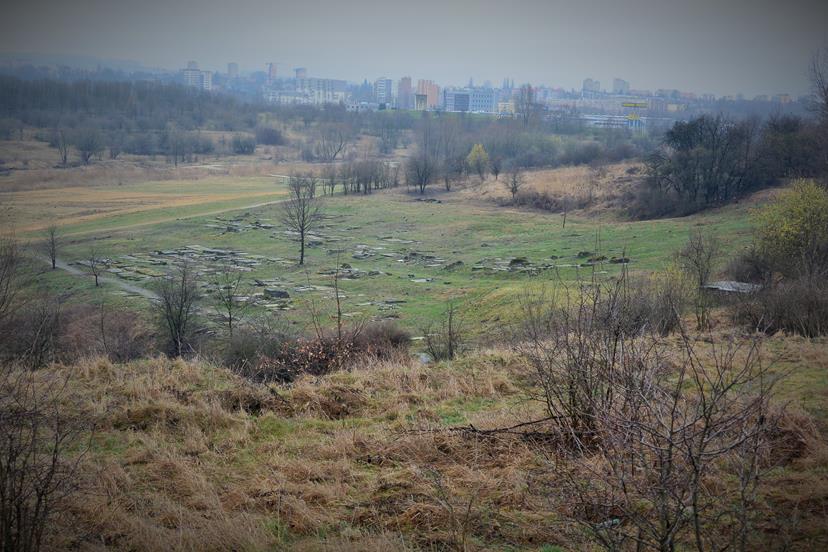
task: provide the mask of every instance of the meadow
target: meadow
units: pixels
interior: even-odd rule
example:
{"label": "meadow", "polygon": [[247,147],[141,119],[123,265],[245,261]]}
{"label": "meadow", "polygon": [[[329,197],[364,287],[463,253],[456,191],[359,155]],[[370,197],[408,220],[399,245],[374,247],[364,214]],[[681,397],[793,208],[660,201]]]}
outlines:
{"label": "meadow", "polygon": [[[333,270],[340,265],[340,288],[348,317],[362,319],[398,318],[403,325],[413,330],[437,318],[450,300],[458,305],[476,332],[483,333],[518,314],[521,299],[528,291],[614,275],[625,266],[631,271],[646,272],[664,269],[695,227],[722,236],[731,254],[750,242],[749,204],[735,205],[690,217],[649,221],[626,221],[615,212],[574,211],[564,220],[561,214],[499,206],[487,196],[503,187],[491,178],[482,184],[473,179],[449,193],[435,190],[424,198],[400,188],[366,195],[335,195],[324,199],[325,220],[311,236],[305,266],[297,265],[298,243],[280,224],[278,202],[286,193],[285,179],[274,176],[207,176],[202,178],[5,193],[21,235],[37,242],[47,224],[57,224],[65,242],[58,255],[69,263],[86,260],[93,249],[97,257],[114,260],[192,245],[261,256],[273,261],[254,266],[244,276],[253,293],[264,291],[255,281],[267,281],[291,294],[291,309],[278,314],[307,323],[308,300],[319,302],[323,311],[331,306]],[[553,186],[573,175],[569,168],[530,174],[533,187],[546,180]],[[136,284],[152,288],[151,277]]]}
{"label": "meadow", "polygon": [[[447,192],[436,182],[423,196],[403,186],[373,193],[323,196],[325,218],[309,237],[305,265],[298,265],[298,241],[280,222],[280,202],[287,196],[286,173],[319,170],[318,164],[276,163],[261,152],[255,159],[228,158],[173,168],[156,161],[141,169],[134,158],[71,169],[43,185],[37,175],[61,172],[44,165],[34,173],[16,172],[1,195],[4,220],[37,256],[26,291],[56,297],[67,304],[106,305],[110,312],[150,312],[150,300],[126,289],[127,285],[149,291],[184,258],[193,263],[206,296],[200,313],[213,321],[208,336],[214,349],[225,343],[211,299],[221,265],[231,258],[243,271],[244,293],[257,301],[250,316],[267,314],[309,335],[313,313],[332,326],[337,287],[346,324],[392,319],[416,338],[410,347],[386,357],[358,357],[344,370],[323,374],[298,374],[294,381],[264,383],[226,366],[208,351],[177,359],[147,355],[125,363],[87,354],[31,372],[37,382],[64,381],[59,409],[94,428],[83,433],[75,492],[50,519],[47,536],[51,548],[93,550],[499,550],[545,552],[598,549],[591,532],[578,522],[583,504],[564,491],[571,474],[590,480],[593,459],[567,463],[565,448],[553,441],[554,424],[529,425],[527,432],[501,430],[545,417],[536,371],[511,334],[525,316],[525,300],[543,292],[550,298],[596,279],[608,283],[625,272],[635,275],[664,272],[695,229],[718,237],[722,245],[720,268],[753,242],[753,211],[779,191],[768,189],[738,202],[685,217],[634,222],[624,214],[625,189],[634,183],[640,164],[612,164],[599,173],[586,166],[526,171],[527,191],[595,200],[566,214],[510,205],[502,179],[467,177]],[[772,459],[752,499],[753,541],[795,550],[817,550],[826,543],[825,520],[828,418],[825,340],[779,335],[760,340],[769,377],[782,376],[772,413],[778,420],[767,453]],[[451,303],[458,308],[470,346],[452,360],[422,360],[419,340]],[[756,336],[736,328],[724,309],[713,309],[711,330],[688,338],[707,367],[717,351],[735,345],[735,357],[742,361]],[[41,242],[48,225],[58,226],[60,270],[48,270]],[[683,353],[683,337],[676,333],[658,341],[670,370]],[[85,265],[92,256],[105,262],[105,278],[97,288]],[[732,476],[717,474],[710,488],[734,490]],[[727,536],[728,520],[708,526]],[[681,318],[686,329],[695,327],[691,312]]]}

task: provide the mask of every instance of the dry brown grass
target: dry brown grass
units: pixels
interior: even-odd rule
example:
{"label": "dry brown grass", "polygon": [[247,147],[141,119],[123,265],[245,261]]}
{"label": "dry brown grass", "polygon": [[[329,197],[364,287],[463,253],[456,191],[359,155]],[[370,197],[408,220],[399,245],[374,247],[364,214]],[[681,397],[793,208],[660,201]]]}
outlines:
{"label": "dry brown grass", "polygon": [[[545,194],[557,198],[568,197],[572,205],[588,205],[583,211],[588,214],[592,214],[620,207],[620,201],[625,192],[640,179],[641,164],[625,162],[607,165],[599,169],[595,169],[588,166],[570,166],[551,169],[530,170],[524,172],[524,184],[520,192],[524,194],[529,193]],[[481,199],[502,203],[511,202],[511,197],[506,185],[508,174],[503,173],[496,182],[490,175],[482,184],[475,178],[470,179],[462,191],[458,192],[459,197],[470,200]]]}
{"label": "dry brown grass", "polygon": [[[492,349],[446,364],[423,365],[406,359],[365,363],[351,370],[322,377],[304,377],[288,387],[254,385],[207,362],[158,359],[119,365],[95,358],[70,367],[51,368],[71,375],[71,404],[80,404],[97,425],[93,448],[85,461],[83,491],[53,527],[53,544],[81,549],[180,550],[426,550],[539,549],[544,543],[585,550],[584,534],[564,519],[569,499],[558,491],[551,445],[512,435],[480,435],[432,430],[469,423],[479,428],[502,427],[540,415],[538,405],[524,399],[529,375],[524,364],[509,351]],[[770,514],[796,511],[800,514],[795,529],[801,539],[792,549],[807,549],[826,537],[828,449],[824,425],[815,413],[828,411],[824,383],[822,394],[804,408],[792,409],[778,435],[780,463],[765,484],[760,507],[768,512],[763,530],[778,535],[782,523]],[[797,381],[811,381],[828,360],[824,344],[776,338],[771,349],[785,361],[808,372]]]}

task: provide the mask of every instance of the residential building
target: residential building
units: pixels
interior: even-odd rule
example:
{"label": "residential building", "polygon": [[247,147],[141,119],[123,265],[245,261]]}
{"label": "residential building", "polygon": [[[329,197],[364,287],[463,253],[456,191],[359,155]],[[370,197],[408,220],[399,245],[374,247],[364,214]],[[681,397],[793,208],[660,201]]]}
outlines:
{"label": "residential building", "polygon": [[207,91],[212,90],[212,73],[208,71],[202,71],[198,69],[198,64],[194,61],[187,62],[187,68],[182,70],[181,73],[182,78],[185,85]]}
{"label": "residential building", "polygon": [[377,79],[374,83],[374,99],[379,104],[391,104],[393,100],[393,85],[392,80],[384,77]]}
{"label": "residential building", "polygon": [[341,103],[345,101],[347,84],[345,80],[314,78],[297,79],[296,86],[296,90],[304,94],[310,99],[310,103],[316,104],[335,103]]}
{"label": "residential building", "polygon": [[230,62],[227,67],[227,74],[229,79],[235,79],[239,77],[239,67],[238,63]]}
{"label": "residential building", "polygon": [[629,82],[623,79],[617,78],[613,78],[613,94],[620,95],[628,95],[630,91],[630,86]]}
{"label": "residential building", "polygon": [[585,97],[593,97],[599,94],[601,90],[600,81],[594,80],[592,78],[588,78],[583,81],[582,90],[582,95]]}
{"label": "residential building", "polygon": [[399,109],[408,110],[413,109],[413,96],[412,81],[411,77],[406,76],[401,78],[397,87],[397,106]]}
{"label": "residential building", "polygon": [[295,68],[294,70],[295,74],[295,78],[298,80],[305,79],[307,78],[307,69],[303,67],[299,67],[301,68]]}
{"label": "residential building", "polygon": [[432,81],[420,79],[418,80],[416,93],[419,95],[426,95],[426,102],[425,109],[435,109],[439,107],[440,99],[440,87]]}

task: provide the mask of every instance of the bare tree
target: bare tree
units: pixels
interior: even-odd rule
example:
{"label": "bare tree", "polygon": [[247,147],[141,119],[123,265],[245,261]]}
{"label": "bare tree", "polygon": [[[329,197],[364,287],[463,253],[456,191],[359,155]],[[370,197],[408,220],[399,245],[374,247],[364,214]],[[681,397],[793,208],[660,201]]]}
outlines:
{"label": "bare tree", "polygon": [[[647,324],[628,322],[636,317],[636,301],[627,301],[624,280],[608,286],[583,285],[573,307],[549,307],[543,299],[526,302],[525,328],[516,345],[536,371],[540,392],[534,397],[546,406],[547,417],[532,424],[544,423],[546,438],[559,444],[556,461],[549,464],[560,480],[568,516],[585,528],[597,544],[608,550],[653,550],[669,552],[688,546],[700,552],[733,548],[745,551],[752,521],[752,497],[765,459],[761,456],[776,427],[769,405],[776,380],[760,359],[758,341],[750,341],[744,346],[734,339],[701,352],[694,340],[682,332],[682,355],[667,354],[665,341]],[[722,519],[729,519],[731,531],[718,531]]]}
{"label": "bare tree", "polygon": [[[465,167],[465,161],[460,143],[461,130],[457,117],[449,115],[440,118],[436,125],[436,152],[439,159],[440,170],[446,191],[450,191],[452,182],[461,176]],[[425,143],[422,147],[428,147]]]}
{"label": "bare tree", "polygon": [[54,144],[58,151],[60,156],[60,162],[63,167],[67,166],[68,162],[69,140],[67,139],[65,131],[59,129],[55,131],[53,141],[54,139]]}
{"label": "bare tree", "polygon": [[406,181],[408,185],[413,185],[418,189],[419,193],[424,194],[427,187],[437,175],[439,166],[440,142],[439,135],[435,128],[435,124],[426,112],[417,127],[417,152],[406,162]]}
{"label": "bare tree", "polygon": [[76,134],[74,144],[81,158],[82,164],[89,164],[92,157],[101,153],[104,149],[104,143],[100,133],[95,129],[83,129]]}
{"label": "bare tree", "polygon": [[11,314],[19,292],[19,287],[20,269],[22,265],[22,257],[17,240],[12,236],[5,235],[0,235],[0,323],[3,323]]}
{"label": "bare tree", "polygon": [[190,263],[185,261],[176,270],[159,280],[156,289],[159,299],[155,307],[167,338],[167,351],[170,356],[180,357],[193,350],[191,341],[195,331],[198,304],[200,297],[196,272]]}
{"label": "bare tree", "polygon": [[325,124],[320,127],[316,144],[317,154],[323,159],[327,161],[335,161],[347,148],[353,136],[353,132],[348,126],[343,123],[337,123],[335,124]]}
{"label": "bare tree", "polygon": [[705,329],[709,323],[708,316],[708,295],[704,290],[704,286],[708,283],[716,262],[720,254],[720,241],[714,236],[698,230],[691,232],[688,243],[676,253],[676,260],[684,272],[693,280],[696,287],[696,316],[698,329]]}
{"label": "bare tree", "polygon": [[58,250],[61,244],[61,237],[59,229],[56,225],[53,224],[48,226],[44,232],[44,240],[43,247],[49,257],[53,271],[56,267],[57,256]]}
{"label": "bare tree", "polygon": [[213,296],[217,307],[222,314],[227,325],[229,337],[233,339],[234,328],[244,315],[249,306],[248,302],[242,298],[246,291],[243,281],[243,272],[239,270],[229,263],[224,263],[220,269],[216,283],[217,288]]}
{"label": "bare tree", "polygon": [[457,155],[455,156],[442,159],[441,172],[444,183],[445,191],[451,191],[451,187],[453,182],[461,177],[465,168],[465,160],[462,155]]}
{"label": "bare tree", "polygon": [[323,192],[332,195],[334,194],[337,181],[337,169],[335,164],[326,164],[322,169],[321,179],[323,184]]}
{"label": "bare tree", "polygon": [[813,89],[814,109],[818,114],[822,121],[828,123],[828,46],[821,51],[816,52],[812,59],[810,68],[811,80]]}
{"label": "bare tree", "polygon": [[534,88],[529,84],[525,84],[520,87],[516,100],[515,108],[519,117],[522,122],[524,127],[528,127],[538,118],[538,114],[540,107],[536,100]]}
{"label": "bare tree", "polygon": [[304,175],[292,174],[288,180],[289,198],[281,204],[281,221],[289,230],[298,234],[300,243],[300,257],[299,264],[303,266],[305,255],[305,246],[307,234],[317,227],[323,217],[321,201],[315,196],[315,177],[311,175]]}
{"label": "bare tree", "polygon": [[407,183],[412,184],[417,188],[420,194],[424,194],[426,189],[433,179],[437,168],[434,159],[426,152],[420,151],[415,155],[408,159],[406,166],[406,179]]}
{"label": "bare tree", "polygon": [[515,165],[510,168],[507,180],[504,182],[511,195],[513,204],[515,202],[518,194],[524,183],[524,178],[522,170],[518,165]]}
{"label": "bare tree", "polygon": [[35,375],[32,371],[0,366],[0,490],[0,550],[34,552],[42,548],[45,532],[56,509],[77,487],[77,471],[87,446],[79,440],[84,428],[80,421],[69,417],[61,404],[66,382],[54,376]]}
{"label": "bare tree", "polygon": [[453,360],[462,350],[465,338],[463,321],[454,303],[449,303],[439,324],[430,324],[423,329],[427,353],[435,360]]}
{"label": "bare tree", "polygon": [[499,175],[502,171],[503,165],[503,158],[496,154],[490,156],[489,166],[490,164],[490,170],[496,181],[498,180]]}
{"label": "bare tree", "polygon": [[95,286],[99,288],[99,279],[105,268],[105,265],[103,261],[98,255],[97,249],[93,246],[89,251],[86,261],[86,267],[89,275],[94,277]]}

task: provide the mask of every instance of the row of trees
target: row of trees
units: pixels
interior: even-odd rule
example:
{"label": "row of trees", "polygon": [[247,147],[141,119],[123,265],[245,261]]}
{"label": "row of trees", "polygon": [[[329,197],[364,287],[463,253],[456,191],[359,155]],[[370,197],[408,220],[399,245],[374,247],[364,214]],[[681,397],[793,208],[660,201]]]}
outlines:
{"label": "row of trees", "polygon": [[[122,153],[151,156],[160,155],[165,156],[176,165],[180,162],[191,162],[196,156],[222,152],[243,155],[253,154],[259,140],[252,135],[236,133],[229,140],[223,136],[217,143],[203,132],[183,130],[171,124],[162,131],[154,131],[127,133],[123,131],[102,131],[95,128],[64,129],[60,128],[46,134],[41,133],[37,136],[48,141],[49,145],[57,150],[60,166],[69,166],[71,162],[70,155],[74,149],[81,164],[89,164],[93,158],[106,155],[111,159],[117,159]],[[278,129],[266,128],[256,128],[256,135],[268,142],[285,143]]]}
{"label": "row of trees", "polygon": [[63,82],[52,80],[24,80],[4,76],[0,78],[0,118],[13,119],[37,128],[95,128],[102,131],[119,130],[127,132],[161,130],[171,123],[185,130],[208,129],[226,131],[252,130],[257,125],[259,112],[269,110],[266,105],[239,102],[230,96],[205,92],[183,86],[146,81],[120,82],[88,81]]}
{"label": "row of trees", "polygon": [[423,194],[430,183],[441,182],[448,191],[454,182],[466,175],[476,175],[483,181],[490,172],[498,180],[500,173],[529,168],[587,164],[600,161],[616,161],[642,155],[652,147],[650,139],[633,137],[627,131],[603,130],[590,137],[574,138],[551,134],[533,127],[525,128],[515,120],[499,120],[467,125],[465,118],[446,114],[432,117],[426,113],[414,128],[414,152],[408,159],[405,170],[407,182]]}

